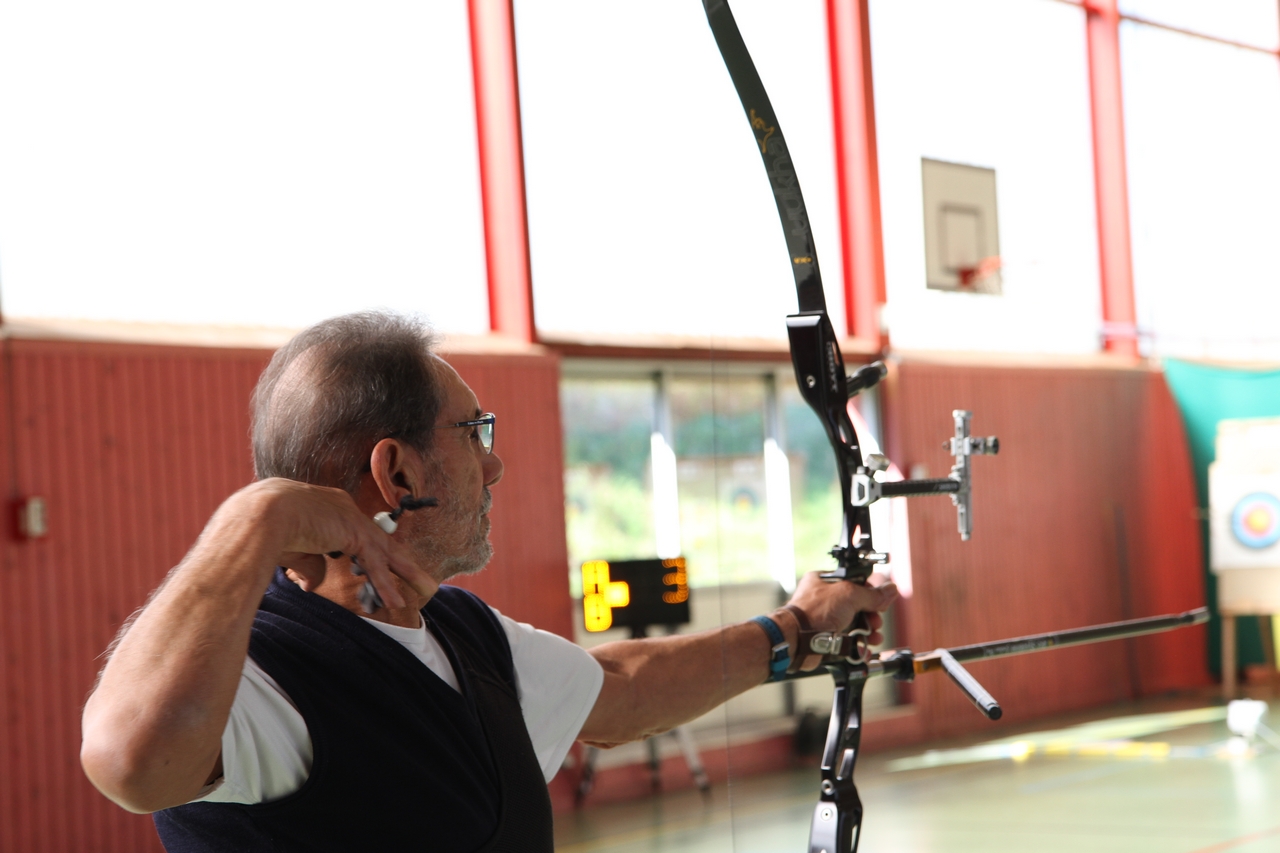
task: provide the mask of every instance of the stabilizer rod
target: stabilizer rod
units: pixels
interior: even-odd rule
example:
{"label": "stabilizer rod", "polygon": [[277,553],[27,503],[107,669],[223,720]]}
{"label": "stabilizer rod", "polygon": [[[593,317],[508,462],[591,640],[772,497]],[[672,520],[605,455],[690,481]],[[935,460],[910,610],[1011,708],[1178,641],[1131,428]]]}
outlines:
{"label": "stabilizer rod", "polygon": [[941,665],[955,683],[987,718],[993,721],[1000,719],[1003,712],[996,700],[947,650],[942,649],[937,652]]}
{"label": "stabilizer rod", "polygon": [[[789,673],[784,680],[791,680],[827,674],[831,670],[851,669],[851,678],[892,676],[900,680],[912,680],[916,675],[945,669],[940,656],[945,653],[958,663],[1005,657],[1150,634],[1206,623],[1210,619],[1207,607],[1199,607],[1189,611],[1135,619],[936,650],[916,655],[908,649],[888,650],[877,655],[865,665],[866,671],[859,676],[859,668],[851,667],[845,658],[835,655],[823,655],[823,665],[814,670]],[[828,648],[852,648],[854,643],[844,643],[842,633],[821,632],[808,639],[807,648],[798,650],[796,655],[822,654]]]}
{"label": "stabilizer rod", "polygon": [[[1142,618],[1079,628],[943,649],[956,661],[965,662],[1018,655],[1058,648],[1144,635],[1207,622],[1210,614],[1205,606],[1181,613]],[[914,657],[914,672],[918,674],[943,668],[938,651]]]}

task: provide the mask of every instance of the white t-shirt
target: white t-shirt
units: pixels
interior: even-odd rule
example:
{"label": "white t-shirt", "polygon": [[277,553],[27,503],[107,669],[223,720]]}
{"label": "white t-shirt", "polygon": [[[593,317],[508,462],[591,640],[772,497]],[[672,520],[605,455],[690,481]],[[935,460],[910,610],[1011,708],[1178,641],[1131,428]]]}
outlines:
{"label": "white t-shirt", "polygon": [[[250,658],[246,658],[239,686],[222,739],[223,775],[193,801],[253,804],[279,799],[300,789],[309,774],[314,752],[305,722],[287,693]],[[595,703],[603,682],[603,670],[590,654],[562,637],[510,619],[494,610],[503,626],[512,652],[518,697],[537,758],[547,782],[554,776]],[[457,677],[443,648],[423,623],[414,630],[365,619],[369,623],[399,642],[456,691],[459,687]]]}

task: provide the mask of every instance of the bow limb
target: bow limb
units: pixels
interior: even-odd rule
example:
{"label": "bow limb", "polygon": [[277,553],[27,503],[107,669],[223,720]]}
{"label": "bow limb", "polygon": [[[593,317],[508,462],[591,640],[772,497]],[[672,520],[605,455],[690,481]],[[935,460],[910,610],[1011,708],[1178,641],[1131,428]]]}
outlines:
{"label": "bow limb", "polygon": [[[831,552],[838,568],[825,577],[865,583],[875,565],[888,557],[873,550],[869,508],[852,504],[852,474],[865,471],[860,445],[847,410],[851,389],[837,337],[827,312],[820,270],[807,210],[783,132],[726,0],[703,0],[707,18],[754,135],[777,206],[795,282],[799,312],[786,318],[791,356],[800,393],[821,420],[834,453],[842,493],[843,521],[840,540]],[[809,840],[809,853],[854,853],[859,839],[862,808],[852,776],[860,749],[863,686],[867,672],[865,645],[858,662],[829,668],[836,682],[831,722],[823,755],[821,796],[814,813]],[[866,617],[860,616],[856,628],[867,634]],[[797,657],[804,655],[804,649],[796,648]]]}
{"label": "bow limb", "polygon": [[708,21],[741,102],[756,141],[775,200],[793,272],[799,312],[786,318],[792,361],[800,393],[821,420],[833,450],[842,492],[843,520],[840,540],[832,552],[838,567],[827,577],[863,582],[886,556],[874,552],[868,508],[851,504],[851,475],[863,466],[862,450],[847,411],[850,388],[843,357],[827,309],[817,253],[803,196],[783,131],[726,0],[703,0]]}

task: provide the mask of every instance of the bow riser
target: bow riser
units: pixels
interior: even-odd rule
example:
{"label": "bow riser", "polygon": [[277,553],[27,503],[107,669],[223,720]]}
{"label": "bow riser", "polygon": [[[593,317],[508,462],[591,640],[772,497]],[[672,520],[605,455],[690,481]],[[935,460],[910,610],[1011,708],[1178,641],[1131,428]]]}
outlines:
{"label": "bow riser", "polygon": [[873,551],[868,508],[853,505],[851,488],[853,472],[863,468],[863,457],[848,411],[848,381],[843,360],[830,319],[824,312],[809,312],[787,316],[787,329],[797,384],[802,396],[819,417],[834,451],[842,497],[843,524],[838,545],[832,552],[839,567],[827,577],[864,582],[875,565],[864,557]]}
{"label": "bow riser", "polygon": [[853,774],[860,748],[862,696],[866,683],[866,673],[831,670],[835,685],[832,711],[821,770],[823,778],[820,797],[812,818],[809,842],[809,853],[833,853],[856,850],[863,812],[863,806],[853,780]]}

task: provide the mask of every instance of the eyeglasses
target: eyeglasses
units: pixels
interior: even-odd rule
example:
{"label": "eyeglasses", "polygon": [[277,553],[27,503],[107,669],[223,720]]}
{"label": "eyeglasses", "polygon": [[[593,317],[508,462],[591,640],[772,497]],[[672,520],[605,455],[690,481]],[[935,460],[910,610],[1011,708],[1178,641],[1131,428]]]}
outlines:
{"label": "eyeglasses", "polygon": [[433,427],[432,430],[437,429],[471,427],[477,427],[476,433],[482,448],[486,454],[491,454],[493,449],[496,417],[494,413],[485,413],[481,417],[452,424]]}

